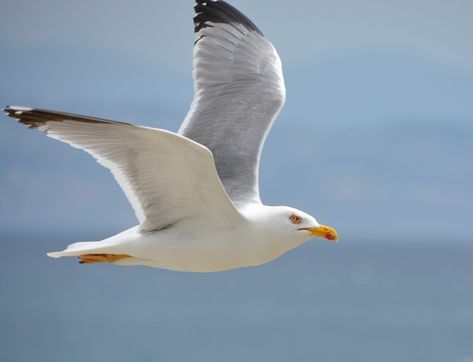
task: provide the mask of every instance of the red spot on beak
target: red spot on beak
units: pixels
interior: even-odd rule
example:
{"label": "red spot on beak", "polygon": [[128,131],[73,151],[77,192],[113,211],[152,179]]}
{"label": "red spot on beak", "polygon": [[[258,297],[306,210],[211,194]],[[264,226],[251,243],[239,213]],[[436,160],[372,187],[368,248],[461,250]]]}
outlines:
{"label": "red spot on beak", "polygon": [[335,240],[335,239],[334,235],[330,234],[331,233],[326,233],[325,236],[326,239],[331,240]]}

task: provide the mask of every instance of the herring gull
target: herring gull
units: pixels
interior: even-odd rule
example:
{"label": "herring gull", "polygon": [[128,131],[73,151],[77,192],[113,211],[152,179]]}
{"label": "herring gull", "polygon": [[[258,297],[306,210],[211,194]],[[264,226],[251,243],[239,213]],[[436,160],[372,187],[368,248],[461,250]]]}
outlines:
{"label": "herring gull", "polygon": [[247,17],[223,0],[196,0],[194,21],[196,37],[194,48],[193,73],[195,94],[189,112],[177,133],[164,130],[67,113],[27,107],[7,106],[4,110],[7,114],[30,128],[38,128],[49,136],[88,152],[102,165],[110,170],[130,202],[139,221],[139,225],[100,241],[72,243],[64,251],[48,253],[49,257],[77,256],[81,263],[88,264],[107,262],[122,265],[141,265],[178,271],[211,272],[258,265],[269,262],[314,237],[338,240],[337,232],[333,228],[319,224],[316,219],[304,212],[290,207],[262,205],[259,194],[258,173],[260,156],[264,141],[285,100],[285,88],[280,58],[273,46]]}

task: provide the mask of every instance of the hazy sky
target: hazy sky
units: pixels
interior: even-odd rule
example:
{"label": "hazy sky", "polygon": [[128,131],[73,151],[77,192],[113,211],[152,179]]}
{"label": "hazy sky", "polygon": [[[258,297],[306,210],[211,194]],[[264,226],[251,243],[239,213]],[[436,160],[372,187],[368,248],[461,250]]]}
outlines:
{"label": "hazy sky", "polygon": [[[344,52],[348,50],[371,49],[409,53],[454,67],[467,68],[473,73],[473,46],[470,38],[473,33],[473,2],[466,0],[403,0],[389,1],[363,0],[359,1],[341,0],[322,1],[304,0],[298,1],[296,6],[286,1],[261,1],[235,0],[233,4],[251,17],[277,46],[287,64],[310,64],[335,52]],[[73,1],[55,0],[46,1],[2,0],[1,5],[0,42],[14,47],[37,46],[72,45],[76,47],[100,47],[108,51],[124,52],[153,63],[158,62],[177,67],[188,66],[189,44],[193,36],[191,18],[193,13],[191,0],[169,1]]]}
{"label": "hazy sky", "polygon": [[[315,1],[303,0],[296,2],[234,0],[233,4],[248,15],[277,47],[283,61],[288,93],[287,105],[269,138],[263,157],[261,187],[264,200],[272,204],[288,204],[311,212],[323,222],[338,227],[346,237],[368,238],[389,237],[449,239],[471,237],[473,167],[471,163],[473,132],[473,21],[473,1]],[[175,130],[184,116],[192,95],[191,61],[193,38],[193,1],[17,1],[0,1],[0,77],[0,103],[38,106],[106,117]],[[28,220],[28,228],[46,230],[91,228],[117,231],[135,222],[131,209],[110,176],[87,156],[5,119],[0,119],[0,227],[14,229]]]}

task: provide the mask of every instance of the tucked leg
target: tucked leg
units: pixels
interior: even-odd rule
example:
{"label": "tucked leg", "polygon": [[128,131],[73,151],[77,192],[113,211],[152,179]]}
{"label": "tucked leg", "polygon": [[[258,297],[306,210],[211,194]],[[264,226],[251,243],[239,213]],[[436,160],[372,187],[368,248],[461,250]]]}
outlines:
{"label": "tucked leg", "polygon": [[113,263],[122,259],[130,257],[129,255],[123,254],[85,254],[79,256],[79,263],[84,264],[106,263]]}

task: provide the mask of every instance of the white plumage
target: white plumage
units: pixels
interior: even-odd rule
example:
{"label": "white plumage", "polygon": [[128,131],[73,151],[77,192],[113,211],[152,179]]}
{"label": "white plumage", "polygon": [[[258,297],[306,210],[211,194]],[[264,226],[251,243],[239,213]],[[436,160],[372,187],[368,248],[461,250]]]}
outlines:
{"label": "white plumage", "polygon": [[293,208],[264,206],[259,199],[258,172],[261,149],[273,122],[285,102],[285,89],[280,59],[276,51],[253,23],[237,10],[223,1],[197,1],[195,23],[197,38],[194,50],[194,66],[195,96],[188,114],[177,134],[169,131],[60,112],[23,107],[5,107],[7,114],[31,128],[39,128],[49,136],[86,151],[111,171],[130,202],[139,221],[139,225],[102,241],[73,243],[65,251],[49,253],[50,257],[77,256],[85,263],[108,262],[124,265],[143,265],[182,271],[217,271],[261,264],[272,260],[314,236],[321,236],[335,241],[338,237],[334,229],[319,224],[313,217]]}

